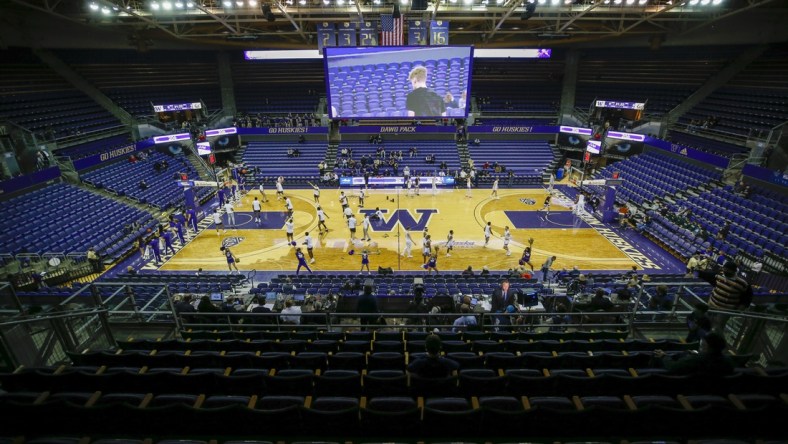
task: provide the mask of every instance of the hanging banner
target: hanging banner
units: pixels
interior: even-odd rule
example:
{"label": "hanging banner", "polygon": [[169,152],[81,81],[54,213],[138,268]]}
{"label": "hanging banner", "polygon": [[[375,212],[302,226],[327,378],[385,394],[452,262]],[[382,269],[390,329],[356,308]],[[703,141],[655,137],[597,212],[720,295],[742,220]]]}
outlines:
{"label": "hanging banner", "polygon": [[432,20],[430,26],[430,46],[445,46],[449,44],[449,21],[443,20]]}
{"label": "hanging banner", "polygon": [[321,50],[325,47],[332,47],[337,46],[336,41],[336,32],[335,23],[323,22],[317,23],[318,45],[318,49]]}
{"label": "hanging banner", "polygon": [[360,23],[359,38],[359,46],[378,46],[378,36],[377,21],[365,21]]}
{"label": "hanging banner", "polygon": [[427,22],[420,20],[408,20],[408,46],[426,46],[428,38]]}
{"label": "hanging banner", "polygon": [[338,46],[343,47],[353,47],[357,46],[356,39],[356,22],[342,22],[338,24]]}

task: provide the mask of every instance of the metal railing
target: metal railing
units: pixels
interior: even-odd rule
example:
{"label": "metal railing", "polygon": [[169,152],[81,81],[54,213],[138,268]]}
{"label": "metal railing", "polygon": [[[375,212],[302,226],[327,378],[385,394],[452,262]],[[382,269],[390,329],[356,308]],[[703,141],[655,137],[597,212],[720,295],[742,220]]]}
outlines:
{"label": "metal railing", "polygon": [[[139,327],[145,325],[168,326],[179,332],[194,330],[248,331],[253,330],[311,330],[344,331],[360,329],[378,329],[400,331],[460,331],[453,324],[459,313],[445,311],[432,313],[392,312],[370,314],[353,312],[316,312],[307,310],[300,314],[233,312],[175,312],[175,297],[165,283],[153,291],[149,291],[150,283],[94,283],[83,287],[66,298],[51,296],[31,296],[19,298],[9,284],[0,284],[3,306],[10,307],[0,325],[0,345],[14,353],[14,363],[52,362],[62,357],[64,351],[77,350],[92,341],[98,344],[115,344],[108,329],[111,323],[131,323]],[[480,329],[533,332],[568,331],[627,331],[631,337],[649,336],[648,332],[662,330],[674,333],[686,329],[687,317],[703,299],[680,281],[643,283],[630,303],[616,306],[613,311],[588,311],[578,299],[561,295],[543,295],[544,307],[525,308],[515,313],[472,312]],[[785,360],[785,351],[788,346],[788,314],[774,313],[761,308],[751,308],[741,313],[710,309],[709,314],[729,316],[725,332],[730,349],[739,355],[752,355],[753,360],[765,365]],[[671,309],[651,310],[646,306],[654,287],[660,285],[679,285]],[[35,348],[47,344],[47,350],[53,350],[52,341],[58,344],[56,357],[44,359],[42,351]],[[568,300],[570,309],[566,312],[556,312],[557,303]],[[25,308],[37,303],[41,308],[33,318]],[[550,323],[555,316],[569,316],[569,322]],[[291,316],[298,316],[299,324],[290,323]]]}

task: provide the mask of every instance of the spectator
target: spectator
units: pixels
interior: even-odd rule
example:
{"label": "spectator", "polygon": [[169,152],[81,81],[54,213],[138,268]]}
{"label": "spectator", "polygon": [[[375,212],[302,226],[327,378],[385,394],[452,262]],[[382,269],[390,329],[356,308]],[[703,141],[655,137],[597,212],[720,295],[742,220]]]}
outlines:
{"label": "spectator", "polygon": [[596,291],[590,302],[588,307],[589,311],[609,311],[613,308],[613,304],[606,296],[605,290],[600,288],[596,290]]}
{"label": "spectator", "polygon": [[649,304],[648,306],[649,310],[662,311],[671,310],[672,301],[668,294],[668,290],[667,286],[663,285],[658,285],[655,290],[655,294],[649,299]]}
{"label": "spectator", "polygon": [[[201,297],[197,309],[198,312],[203,313],[217,313],[222,311],[212,303],[209,296],[206,295]],[[213,322],[213,318],[209,318],[206,320],[210,323]]]}
{"label": "spectator", "polygon": [[360,323],[363,329],[368,325],[372,325],[376,323],[380,315],[379,314],[376,297],[373,293],[373,286],[370,284],[365,284],[362,293],[358,298],[356,312],[361,314],[360,319]]}
{"label": "spectator", "polygon": [[94,247],[90,247],[87,253],[87,259],[94,273],[100,273],[102,270],[102,266],[100,258]]}
{"label": "spectator", "polygon": [[666,369],[671,373],[676,374],[695,374],[711,376],[719,376],[731,374],[735,371],[736,365],[730,356],[724,355],[726,345],[724,337],[720,334],[715,332],[711,332],[704,337],[701,341],[700,351],[696,352],[692,351],[679,357],[668,357],[663,350],[654,350],[654,356],[655,366],[660,366]]}
{"label": "spectator", "polygon": [[474,273],[472,268],[470,265],[460,274],[464,277],[473,277],[474,275]]}
{"label": "spectator", "polygon": [[[745,279],[737,275],[738,265],[732,261],[728,261],[722,266],[722,271],[715,276],[714,281],[714,286],[709,301],[709,307],[713,309],[732,310],[742,310],[748,307],[752,300],[752,289]],[[724,333],[724,329],[728,319],[728,315],[723,313],[716,313],[711,318],[714,329],[720,333]]]}
{"label": "spectator", "polygon": [[139,184],[139,189],[143,191],[148,189],[149,187],[149,186],[144,179],[142,179]]}
{"label": "spectator", "polygon": [[423,378],[443,378],[454,374],[459,368],[459,364],[452,360],[440,356],[440,352],[442,347],[442,343],[439,336],[432,334],[425,339],[426,356],[417,359],[408,366],[408,372]]}
{"label": "spectator", "polygon": [[471,310],[469,305],[463,303],[460,307],[460,311],[461,315],[453,322],[453,332],[459,332],[467,330],[471,330],[478,326],[477,322],[476,317],[470,314]]}
{"label": "spectator", "polygon": [[710,332],[712,327],[711,321],[707,314],[709,308],[707,304],[700,302],[695,304],[693,312],[688,315],[686,319],[688,332],[684,342],[692,343],[700,340]]}
{"label": "spectator", "polygon": [[299,325],[301,322],[301,308],[295,305],[292,299],[287,299],[285,302],[285,308],[280,312],[281,314],[280,318],[282,323],[286,324],[295,325]]}

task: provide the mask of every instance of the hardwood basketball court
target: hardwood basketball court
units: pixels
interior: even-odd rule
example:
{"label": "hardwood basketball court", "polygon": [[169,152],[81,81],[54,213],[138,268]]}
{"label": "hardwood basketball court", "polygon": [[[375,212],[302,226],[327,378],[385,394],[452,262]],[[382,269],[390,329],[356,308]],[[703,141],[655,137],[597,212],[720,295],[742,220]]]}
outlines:
{"label": "hardwood basketball court", "polygon": [[[377,206],[386,213],[381,223],[374,222],[370,234],[373,241],[352,244],[339,201],[339,189],[322,189],[320,203],[327,216],[328,234],[318,235],[316,207],[311,189],[286,190],[294,205],[295,239],[306,255],[305,246],[301,245],[305,232],[310,232],[316,241],[314,271],[352,271],[360,269],[360,251],[365,248],[370,251],[370,268],[375,272],[378,266],[391,267],[396,271],[414,271],[422,269],[422,227],[427,226],[433,242],[439,249],[437,266],[440,271],[460,271],[471,265],[477,273],[484,265],[493,270],[505,270],[516,266],[529,237],[534,239],[532,261],[537,270],[549,255],[557,256],[554,269],[578,267],[584,270],[623,270],[637,264],[620,249],[564,206],[569,201],[559,192],[555,191],[549,216],[540,211],[547,191],[541,188],[499,190],[500,199],[490,198],[491,189],[474,189],[470,198],[466,196],[466,189],[438,189],[434,195],[432,189],[422,188],[419,196],[408,195],[406,190],[369,190],[364,209],[358,208],[357,189],[343,189],[358,220],[356,238],[362,238],[362,210],[374,211]],[[226,260],[219,248],[227,244],[239,259],[238,268],[243,270],[292,272],[297,266],[293,247],[286,242],[284,223],[286,215],[283,200],[277,200],[272,192],[267,192],[268,203],[263,203],[263,227],[258,228],[253,219],[251,203],[255,196],[262,200],[259,191],[255,190],[245,195],[236,207],[236,221],[239,227],[218,234],[212,224],[162,266],[161,270],[227,270]],[[414,243],[413,258],[401,257],[405,247],[404,229],[409,226]],[[511,256],[507,256],[503,248],[503,230],[508,225],[512,231]],[[455,248],[450,257],[446,257],[445,242],[449,230],[454,230]],[[492,222],[493,236],[485,249],[483,227],[487,221]],[[357,254],[348,254],[351,249]]]}

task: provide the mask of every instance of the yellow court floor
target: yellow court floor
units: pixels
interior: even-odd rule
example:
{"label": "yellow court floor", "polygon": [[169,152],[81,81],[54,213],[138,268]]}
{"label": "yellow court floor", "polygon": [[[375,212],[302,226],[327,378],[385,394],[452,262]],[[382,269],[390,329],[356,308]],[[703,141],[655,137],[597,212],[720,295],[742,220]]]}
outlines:
{"label": "yellow court floor", "polygon": [[[370,267],[374,272],[380,266],[401,270],[420,270],[423,263],[421,252],[424,226],[432,237],[433,247],[438,246],[438,270],[462,270],[471,265],[476,272],[486,266],[493,270],[515,268],[530,237],[534,239],[531,263],[538,269],[548,256],[556,255],[555,269],[578,267],[584,270],[622,270],[640,264],[624,252],[620,239],[608,239],[592,226],[594,219],[572,215],[568,200],[556,192],[548,215],[541,211],[547,191],[543,189],[508,189],[499,191],[500,199],[492,198],[490,189],[472,190],[470,198],[464,189],[422,190],[419,196],[409,195],[403,190],[369,190],[364,208],[359,208],[358,189],[345,189],[350,205],[358,220],[357,238],[362,239],[362,210],[374,210],[379,207],[384,213],[383,222],[374,224],[370,232],[372,242],[352,241],[339,200],[340,190],[322,189],[320,203],[327,216],[328,234],[319,235],[316,207],[312,190],[285,190],[294,205],[295,239],[306,255],[306,250],[302,243],[306,232],[310,232],[317,244],[314,249],[315,263],[310,265],[314,271],[353,271],[361,268],[360,251],[366,249],[370,252]],[[160,268],[164,270],[227,270],[226,260],[219,248],[227,244],[239,260],[238,266],[241,270],[294,271],[296,267],[295,248],[287,243],[284,229],[285,207],[271,192],[267,193],[268,202],[262,204],[264,228],[258,228],[252,221],[252,199],[262,197],[258,191],[250,191],[236,207],[236,221],[242,227],[218,233],[213,226],[208,227]],[[411,228],[411,236],[415,244],[412,258],[403,257],[406,228]],[[512,230],[511,257],[503,249],[503,234],[505,225]],[[447,258],[445,244],[450,229],[454,231],[455,248]],[[488,245],[484,246],[484,224],[492,222],[492,237]]]}

